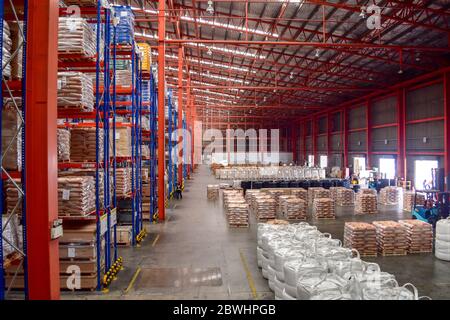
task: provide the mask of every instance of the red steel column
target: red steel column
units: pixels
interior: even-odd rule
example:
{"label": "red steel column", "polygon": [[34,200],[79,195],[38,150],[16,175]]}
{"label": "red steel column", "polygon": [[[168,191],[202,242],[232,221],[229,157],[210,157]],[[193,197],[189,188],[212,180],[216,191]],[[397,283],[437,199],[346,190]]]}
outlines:
{"label": "red steel column", "polygon": [[[183,127],[183,48],[184,47],[180,46],[178,52],[178,129],[181,134]],[[179,155],[178,176],[178,180],[181,185],[183,185],[183,155],[185,151],[182,148],[182,143],[184,137],[180,136],[178,142],[182,149],[179,151]]]}
{"label": "red steel column", "polygon": [[303,162],[306,163],[308,159],[307,154],[306,142],[307,138],[306,121],[303,121],[303,154]]}
{"label": "red steel column", "polygon": [[158,216],[161,221],[165,221],[165,202],[166,198],[165,191],[165,168],[166,164],[165,153],[165,79],[165,27],[165,0],[159,0],[158,9],[159,10],[158,15],[158,184]]}
{"label": "red steel column", "polygon": [[371,119],[371,104],[370,100],[367,100],[366,105],[366,132],[367,160],[367,165],[368,169],[372,169],[372,138],[371,140],[372,135],[372,131],[371,126],[372,126]]}
{"label": "red steel column", "polygon": [[348,146],[348,114],[346,108],[343,108],[342,113],[341,120],[342,118],[342,128],[343,128],[342,132],[343,138],[342,136],[343,150],[343,157],[344,171],[345,173],[345,169],[349,167]]}
{"label": "red steel column", "polygon": [[450,154],[449,156],[450,149],[450,145],[449,147],[450,141],[450,73],[448,72],[444,74],[444,128],[445,132],[444,139],[445,166],[446,186],[448,192],[450,189],[450,181],[448,181],[450,173]]}
{"label": "red steel column", "polygon": [[398,146],[397,165],[397,173],[399,177],[406,179],[406,137],[405,133],[406,129],[405,118],[405,89],[399,89],[397,92],[397,120],[398,124],[397,131]]}
{"label": "red steel column", "polygon": [[291,141],[292,145],[293,161],[294,163],[298,161],[297,147],[298,135],[298,127],[295,126],[297,125],[295,125],[291,126],[292,133],[291,131],[292,139]]}
{"label": "red steel column", "polygon": [[314,158],[314,164],[315,166],[318,162],[317,161],[318,150],[317,152],[317,137],[318,131],[317,120],[314,116],[311,121],[312,133],[312,154]]}
{"label": "red steel column", "polygon": [[27,65],[26,98],[27,102],[25,127],[26,133],[25,153],[26,165],[26,187],[28,191],[26,195],[27,243],[29,299],[36,300],[60,299],[59,241],[51,239],[51,228],[54,221],[58,219],[57,180],[58,161],[57,156],[57,107],[58,33],[59,2],[55,0],[28,0],[28,20]]}
{"label": "red steel column", "polygon": [[331,123],[332,125],[331,119],[331,115],[329,112],[327,115],[327,160],[328,164],[330,163],[331,149]]}

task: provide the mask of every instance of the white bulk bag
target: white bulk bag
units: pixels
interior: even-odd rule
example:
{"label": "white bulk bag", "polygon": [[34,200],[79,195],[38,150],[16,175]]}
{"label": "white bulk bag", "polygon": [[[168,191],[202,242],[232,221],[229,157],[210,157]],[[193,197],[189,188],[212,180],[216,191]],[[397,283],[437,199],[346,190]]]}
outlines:
{"label": "white bulk bag", "polygon": [[287,293],[292,296],[296,296],[296,290],[298,279],[306,275],[312,276],[313,275],[324,275],[328,273],[328,268],[326,264],[313,258],[306,258],[302,260],[297,260],[286,262],[284,266],[284,273],[286,288]]}
{"label": "white bulk bag", "polygon": [[436,237],[441,236],[450,236],[450,218],[446,218],[448,219],[443,219],[439,220],[436,224]]}
{"label": "white bulk bag", "polygon": [[324,295],[327,291],[329,295],[329,293],[334,292],[335,295],[341,295],[345,292],[345,288],[349,283],[344,279],[335,274],[327,273],[329,274],[306,274],[300,277],[297,284],[297,300],[308,300],[315,296]]}
{"label": "white bulk bag", "polygon": [[290,301],[297,300],[296,297],[293,297],[286,292],[286,290],[283,290],[282,297],[284,298],[281,300]]}
{"label": "white bulk bag", "polygon": [[293,247],[280,248],[275,251],[275,261],[274,268],[276,272],[277,277],[282,281],[284,281],[284,266],[286,262],[296,260],[300,260],[304,258],[307,253],[307,248],[302,249],[296,246],[291,246]]}
{"label": "white bulk bag", "polygon": [[419,300],[417,288],[413,285],[410,282],[400,287],[399,286],[391,287],[384,287],[377,290],[364,290],[363,300]]}
{"label": "white bulk bag", "polygon": [[257,249],[257,263],[259,268],[262,268],[262,261],[263,249],[258,246]]}

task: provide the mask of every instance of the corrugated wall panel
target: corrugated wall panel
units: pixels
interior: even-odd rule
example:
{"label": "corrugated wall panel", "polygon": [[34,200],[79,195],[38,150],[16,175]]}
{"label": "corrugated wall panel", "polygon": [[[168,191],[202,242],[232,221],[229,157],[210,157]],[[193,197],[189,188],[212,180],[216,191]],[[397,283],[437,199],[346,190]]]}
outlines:
{"label": "corrugated wall panel", "polygon": [[335,134],[331,135],[331,147],[330,145],[331,151],[338,152],[338,151],[342,152],[343,150],[342,135],[340,134]]}
{"label": "corrugated wall panel", "polygon": [[327,131],[327,117],[320,117],[318,121],[318,128],[319,134],[326,133]]}
{"label": "corrugated wall panel", "polygon": [[[411,124],[406,126],[406,145],[407,151],[417,151],[440,152],[444,151],[444,121],[434,121],[425,123]],[[424,142],[424,137],[427,137],[426,142]]]}
{"label": "corrugated wall panel", "polygon": [[332,117],[331,122],[331,132],[337,132],[341,131],[341,113],[339,112],[340,113],[336,113],[331,116]]}
{"label": "corrugated wall panel", "polygon": [[365,130],[360,132],[353,132],[349,134],[348,139],[349,143],[348,145],[349,151],[366,151],[366,147],[367,143],[366,138],[366,134]]}
{"label": "corrugated wall panel", "polygon": [[397,120],[397,100],[395,96],[390,97],[377,101],[373,102],[371,106],[371,125],[375,126],[384,124],[395,123]]}
{"label": "corrugated wall panel", "polygon": [[372,151],[378,152],[383,151],[396,151],[398,146],[397,133],[397,127],[388,127],[386,128],[372,129],[371,141],[372,145]]}
{"label": "corrugated wall panel", "polygon": [[362,107],[353,108],[348,111],[348,119],[349,129],[354,129],[365,128],[366,126],[366,109],[364,106],[360,106]]}
{"label": "corrugated wall panel", "polygon": [[343,163],[342,158],[343,158],[342,154],[331,154],[329,158],[328,159],[329,167],[342,167],[343,165]]}
{"label": "corrugated wall panel", "polygon": [[313,150],[312,145],[312,137],[307,137],[306,140],[306,148],[307,154],[311,154]]}
{"label": "corrugated wall panel", "polygon": [[322,152],[326,152],[327,150],[327,136],[325,135],[323,136],[319,136],[317,139],[317,150]]}
{"label": "corrugated wall panel", "polygon": [[437,84],[433,85],[407,92],[406,97],[406,120],[408,121],[422,119],[426,118],[444,116],[444,92],[442,82]]}

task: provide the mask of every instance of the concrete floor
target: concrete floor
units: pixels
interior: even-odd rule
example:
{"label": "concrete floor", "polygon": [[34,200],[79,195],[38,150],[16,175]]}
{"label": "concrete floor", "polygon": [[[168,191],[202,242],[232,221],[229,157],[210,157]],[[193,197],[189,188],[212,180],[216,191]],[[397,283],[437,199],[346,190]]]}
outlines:
{"label": "concrete floor", "polygon": [[[217,183],[207,167],[200,167],[193,180],[188,182],[183,201],[173,201],[165,224],[146,226],[150,233],[140,248],[122,248],[120,254],[124,257],[125,268],[111,287],[109,293],[64,293],[62,299],[245,299],[273,299],[275,295],[269,290],[267,282],[262,276],[256,262],[256,222],[252,216],[250,229],[232,229],[228,228],[221,204],[208,202],[206,198],[206,184]],[[431,254],[370,258],[364,259],[380,264],[382,270],[395,274],[400,284],[411,282],[418,287],[420,295],[426,295],[436,299],[450,299],[450,263],[438,260]],[[380,214],[368,216],[354,216],[351,210],[337,210],[338,219],[330,221],[309,222],[316,224],[322,232],[327,232],[342,240],[344,221],[365,221],[408,218],[410,216],[395,208],[381,208]]]}

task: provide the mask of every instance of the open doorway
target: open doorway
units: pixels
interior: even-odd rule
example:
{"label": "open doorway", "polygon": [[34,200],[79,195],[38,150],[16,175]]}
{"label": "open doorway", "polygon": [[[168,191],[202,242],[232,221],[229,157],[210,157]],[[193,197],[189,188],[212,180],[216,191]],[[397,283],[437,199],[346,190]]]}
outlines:
{"label": "open doorway", "polygon": [[381,158],[379,164],[380,168],[380,174],[382,178],[389,179],[394,179],[396,174],[396,160],[393,158]]}
{"label": "open doorway", "polygon": [[354,166],[353,170],[354,174],[358,174],[362,173],[366,171],[366,161],[365,157],[354,157],[354,161],[353,162]]}
{"label": "open doorway", "polygon": [[438,168],[438,161],[436,160],[416,160],[414,164],[415,164],[415,173],[414,180],[415,188],[418,190],[422,190],[427,188],[431,188],[432,184],[432,169]]}

